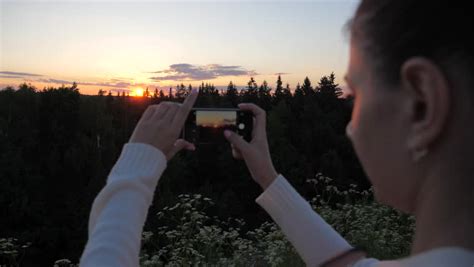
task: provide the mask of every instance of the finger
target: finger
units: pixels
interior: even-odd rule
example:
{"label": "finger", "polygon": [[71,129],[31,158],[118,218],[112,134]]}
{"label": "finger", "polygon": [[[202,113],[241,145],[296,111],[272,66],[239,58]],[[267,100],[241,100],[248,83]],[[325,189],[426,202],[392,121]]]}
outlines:
{"label": "finger", "polygon": [[169,102],[161,102],[161,103],[157,105],[153,105],[154,111],[153,116],[152,114],[152,119],[157,120],[161,119],[166,113],[170,107]]}
{"label": "finger", "polygon": [[153,118],[158,119],[162,118],[169,108],[169,105],[165,102],[163,102],[155,106],[155,113],[153,114]]}
{"label": "finger", "polygon": [[186,98],[178,111],[178,112],[173,120],[173,122],[172,127],[181,129],[185,122],[189,113],[192,108],[193,107],[198,95],[198,91],[194,88],[193,90]]}
{"label": "finger", "polygon": [[228,141],[236,148],[241,152],[242,156],[244,155],[246,151],[250,148],[250,144],[247,142],[240,136],[234,132],[233,132],[229,130],[225,130],[224,133],[225,136]]}
{"label": "finger", "polygon": [[263,109],[256,105],[252,103],[242,103],[238,105],[241,110],[248,110],[252,112],[254,116],[254,127],[253,131],[255,132],[255,137],[259,136],[262,137],[266,136],[266,113]]}
{"label": "finger", "polygon": [[[252,129],[255,129],[256,127],[256,119],[254,116],[252,119],[252,126],[253,124],[252,128],[253,127]],[[252,130],[252,139],[254,139],[256,135],[256,130]]]}
{"label": "finger", "polygon": [[168,110],[163,116],[163,119],[168,122],[172,122],[172,121],[176,114],[180,104],[176,103],[170,103]]}
{"label": "finger", "polygon": [[149,106],[148,106],[146,110],[144,112],[142,116],[142,119],[147,120],[149,120],[153,115],[155,111],[156,105],[151,105]]}
{"label": "finger", "polygon": [[232,152],[233,157],[236,159],[243,159],[241,152],[235,147],[234,148],[233,144],[231,144]]}
{"label": "finger", "polygon": [[167,157],[168,160],[174,157],[175,153],[176,154],[183,149],[194,151],[195,149],[195,145],[183,139],[177,139],[174,144],[174,145],[168,154]]}

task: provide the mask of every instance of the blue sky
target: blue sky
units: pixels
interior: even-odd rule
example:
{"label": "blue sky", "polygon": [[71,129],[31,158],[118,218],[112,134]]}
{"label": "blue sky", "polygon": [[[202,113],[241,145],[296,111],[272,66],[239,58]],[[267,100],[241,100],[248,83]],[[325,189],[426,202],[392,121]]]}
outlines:
{"label": "blue sky", "polygon": [[0,22],[1,28],[0,86],[17,85],[25,80],[39,87],[54,86],[74,81],[78,82],[81,93],[96,94],[98,89],[111,90],[134,90],[138,88],[151,87],[165,88],[181,83],[197,85],[205,81],[220,86],[226,86],[231,80],[240,87],[244,86],[252,75],[258,83],[267,80],[272,87],[276,80],[276,73],[283,73],[282,78],[293,88],[307,76],[315,83],[322,76],[334,71],[338,81],[342,84],[348,58],[348,37],[343,26],[352,15],[358,1],[339,1],[285,2],[196,2],[120,2],[72,1],[62,2],[40,1],[2,1]]}

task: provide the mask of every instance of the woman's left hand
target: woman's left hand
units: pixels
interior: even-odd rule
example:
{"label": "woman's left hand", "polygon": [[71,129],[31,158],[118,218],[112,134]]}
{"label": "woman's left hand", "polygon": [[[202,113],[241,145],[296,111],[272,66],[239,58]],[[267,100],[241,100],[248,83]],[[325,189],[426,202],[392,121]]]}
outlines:
{"label": "woman's left hand", "polygon": [[186,98],[183,103],[184,104],[173,102],[162,102],[157,105],[151,105],[146,109],[134,130],[134,131],[129,141],[131,143],[143,143],[151,145],[162,151],[166,156],[167,160],[169,160],[178,152],[184,148],[188,150],[195,150],[195,145],[182,139],[177,139],[183,127],[188,115],[194,104],[198,95],[198,91],[195,88]]}

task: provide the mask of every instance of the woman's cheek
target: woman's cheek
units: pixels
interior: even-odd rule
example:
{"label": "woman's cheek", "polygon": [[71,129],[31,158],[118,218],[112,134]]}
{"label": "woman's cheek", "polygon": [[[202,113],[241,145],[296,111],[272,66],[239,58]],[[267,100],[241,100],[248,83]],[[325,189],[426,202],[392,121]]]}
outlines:
{"label": "woman's cheek", "polygon": [[367,126],[362,116],[363,114],[363,110],[361,110],[361,103],[356,98],[352,112],[351,121],[347,124],[346,129],[346,135],[350,140],[357,156],[364,166],[367,151],[366,146]]}

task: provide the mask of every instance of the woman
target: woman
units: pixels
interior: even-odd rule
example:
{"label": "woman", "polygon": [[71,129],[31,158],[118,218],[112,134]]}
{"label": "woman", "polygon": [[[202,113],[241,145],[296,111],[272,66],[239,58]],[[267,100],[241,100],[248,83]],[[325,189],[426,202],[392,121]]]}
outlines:
{"label": "woman", "polygon": [[[461,2],[451,5],[440,1],[389,0],[362,0],[351,23],[350,57],[346,79],[355,99],[351,121],[347,127],[347,133],[364,168],[374,187],[376,200],[416,216],[416,230],[410,257],[392,261],[381,261],[365,258],[363,253],[354,249],[318,215],[273,166],[268,148],[265,126],[265,111],[252,104],[239,104],[240,109],[253,111],[255,124],[252,141],[248,143],[236,134],[226,131],[225,136],[232,145],[234,158],[244,159],[252,177],[264,190],[256,201],[272,216],[308,266],[474,266],[474,214],[472,206],[474,202],[474,167],[469,156],[474,150],[474,127],[470,127],[474,113],[473,17],[468,11],[468,3]],[[98,195],[93,205],[89,223],[89,240],[81,259],[81,266],[138,266],[141,232],[156,184],[169,159],[182,148],[193,150],[193,145],[177,138],[184,121],[198,94],[194,91],[183,104],[163,103],[146,110],[108,178],[107,184]]]}

